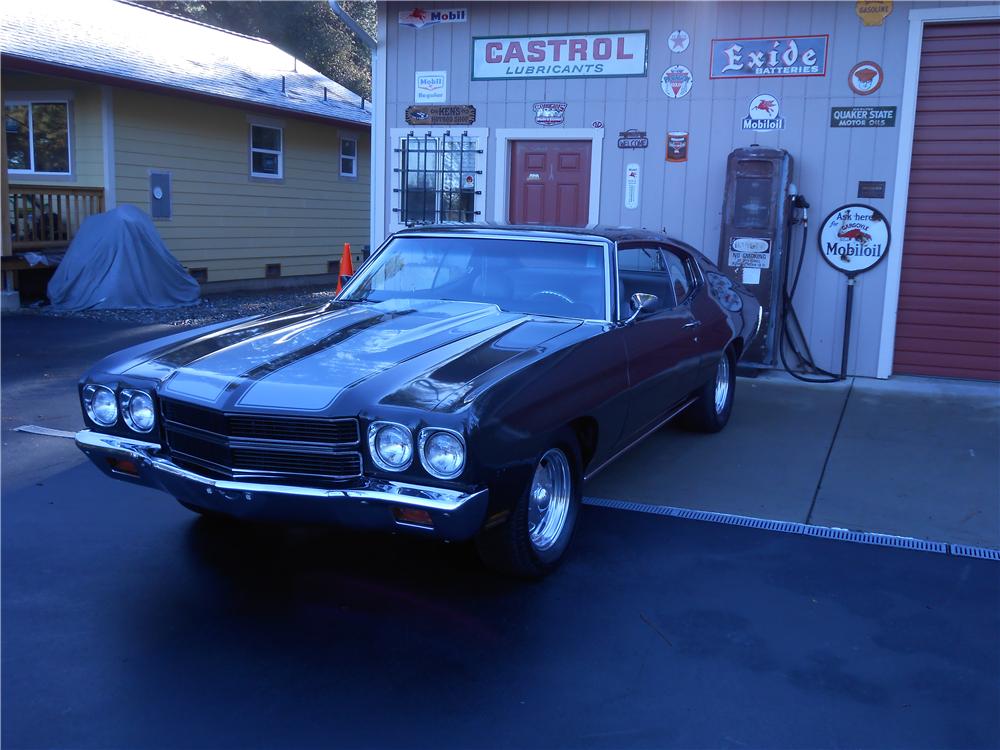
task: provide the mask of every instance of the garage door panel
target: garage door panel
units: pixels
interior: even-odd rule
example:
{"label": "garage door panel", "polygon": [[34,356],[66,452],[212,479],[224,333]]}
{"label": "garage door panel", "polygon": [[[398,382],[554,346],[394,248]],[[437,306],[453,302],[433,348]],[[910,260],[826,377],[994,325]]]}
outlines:
{"label": "garage door panel", "polygon": [[1000,142],[994,141],[980,141],[970,140],[968,141],[923,141],[915,142],[913,146],[913,153],[915,157],[928,156],[985,155],[995,157],[1000,157]]}
{"label": "garage door panel", "polygon": [[971,285],[952,288],[942,288],[943,284],[937,283],[909,282],[903,281],[901,285],[901,294],[912,295],[918,297],[930,297],[957,300],[962,299],[971,299],[983,301],[992,301],[995,305],[999,295],[994,288],[989,286]]}
{"label": "garage door panel", "polygon": [[938,247],[936,251],[923,253],[914,250],[914,246],[908,243],[904,251],[908,254],[907,268],[911,270],[932,271],[939,271],[960,269],[965,272],[976,273],[988,277],[990,283],[994,283],[996,275],[1000,273],[1000,258],[997,254],[977,257],[963,256],[957,257]]}
{"label": "garage door panel", "polygon": [[[937,169],[982,171],[986,170],[994,172],[1000,170],[1000,156],[995,153],[991,155],[926,156],[921,156],[916,166],[920,169]],[[1000,117],[997,122],[995,127],[1000,127]]]}
{"label": "garage door panel", "polygon": [[955,299],[908,295],[900,298],[899,310],[963,314],[984,315],[993,318],[997,318],[997,305],[994,299]]}
{"label": "garage door panel", "polygon": [[921,81],[925,80],[931,82],[945,82],[953,80],[972,81],[995,81],[1000,80],[1000,76],[994,67],[988,66],[956,66],[946,67],[922,68],[920,75]]}
{"label": "garage door panel", "polygon": [[[970,198],[948,198],[934,197],[922,198],[914,197],[911,193],[908,211],[917,214],[924,213],[944,212],[952,214],[979,214],[988,215],[997,211],[997,201],[988,199],[974,197]],[[942,189],[939,194],[951,194],[950,190]]]}
{"label": "garage door panel", "polygon": [[976,95],[960,95],[956,92],[943,96],[927,96],[919,101],[916,109],[917,113],[932,112],[944,112],[952,115],[956,115],[961,112],[996,112],[998,108],[998,95],[994,86],[984,86],[984,91]]}
{"label": "garage door panel", "polygon": [[995,230],[964,227],[934,227],[926,226],[922,227],[907,228],[906,238],[918,238],[929,241],[960,242],[983,244],[997,241]]}
{"label": "garage door panel", "polygon": [[980,258],[997,259],[998,251],[996,243],[959,242],[955,241],[938,241],[924,238],[919,231],[914,230],[906,233],[905,238],[905,252],[908,261],[912,258],[928,254],[947,259],[953,258],[961,258],[973,261]]}
{"label": "garage door panel", "polygon": [[986,34],[976,36],[926,37],[922,46],[922,58],[944,52],[955,53],[976,52],[978,51],[1000,53],[1000,37]]}
{"label": "garage door panel", "polygon": [[936,353],[947,355],[961,355],[971,357],[980,357],[985,361],[995,360],[1000,365],[1000,345],[993,344],[988,342],[970,341],[959,341],[945,338],[939,339],[922,336],[916,337],[897,336],[897,350],[903,352],[931,354]]}
{"label": "garage door panel", "polygon": [[906,339],[911,338],[944,340],[957,342],[986,343],[991,344],[995,347],[1000,347],[1000,331],[988,328],[978,328],[963,326],[950,326],[904,323],[898,323],[897,336]]}
{"label": "garage door panel", "polygon": [[997,51],[993,49],[976,49],[977,46],[983,46],[984,41],[972,40],[971,45],[963,43],[963,47],[970,46],[974,48],[955,49],[948,51],[939,50],[933,51],[922,51],[921,60],[921,69],[931,69],[979,66],[990,69],[995,65]]}
{"label": "garage door panel", "polygon": [[1000,215],[977,214],[961,214],[946,212],[907,212],[908,228],[913,229],[925,227],[976,229],[992,230],[994,238],[1000,230]]}
{"label": "garage door panel", "polygon": [[909,193],[910,197],[915,199],[926,198],[939,198],[943,193],[952,199],[990,200],[1000,202],[1000,184],[971,184],[965,183],[957,184],[916,183],[911,185]]}
{"label": "garage door panel", "polygon": [[897,360],[903,372],[908,374],[939,377],[987,380],[994,379],[993,374],[997,365],[990,362],[984,365],[974,358],[954,357],[949,359],[947,365],[935,365],[933,358],[918,358],[914,359],[900,355]]}
{"label": "garage door panel", "polygon": [[996,140],[996,127],[991,125],[979,126],[967,126],[956,128],[950,125],[941,125],[939,126],[925,126],[915,130],[914,138],[915,142],[935,140],[940,141],[987,140]]}
{"label": "garage door panel", "polygon": [[[983,273],[974,271],[954,270],[928,270],[916,269],[908,266],[902,270],[901,280],[903,284],[933,284],[948,287],[940,292],[946,296],[955,297],[956,291],[966,292],[969,287],[980,287],[997,290],[992,296],[1000,301],[1000,291],[995,274]],[[952,287],[961,287],[958,291]]]}
{"label": "garage door panel", "polygon": [[[906,326],[941,326],[964,327],[972,329],[996,329],[1000,321],[996,314],[983,314],[922,310],[900,309],[897,313],[897,321],[899,332]],[[912,332],[904,335],[912,336]]]}
{"label": "garage door panel", "polygon": [[945,185],[959,183],[970,185],[996,185],[996,175],[986,170],[971,170],[963,171],[951,169],[929,169],[919,164],[911,168],[911,184]]}

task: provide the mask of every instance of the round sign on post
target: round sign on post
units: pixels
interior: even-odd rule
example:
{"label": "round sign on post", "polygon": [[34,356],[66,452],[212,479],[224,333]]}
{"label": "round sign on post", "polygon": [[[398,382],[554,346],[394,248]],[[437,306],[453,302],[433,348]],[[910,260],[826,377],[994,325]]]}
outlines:
{"label": "round sign on post", "polygon": [[828,215],[821,225],[818,237],[819,249],[822,256],[831,266],[847,276],[847,291],[840,377],[846,379],[851,327],[854,288],[858,275],[873,268],[888,254],[891,237],[890,227],[884,215],[875,208],[861,204],[847,204],[836,209]]}
{"label": "round sign on post", "polygon": [[818,238],[820,252],[824,259],[836,270],[851,276],[870,270],[887,255],[891,238],[890,227],[884,215],[875,208],[861,204],[848,204],[838,208],[829,214],[820,227]]}

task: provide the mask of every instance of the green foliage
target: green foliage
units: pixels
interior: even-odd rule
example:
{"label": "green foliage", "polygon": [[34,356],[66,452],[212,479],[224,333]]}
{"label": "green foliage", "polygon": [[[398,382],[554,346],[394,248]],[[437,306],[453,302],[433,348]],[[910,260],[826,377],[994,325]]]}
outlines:
{"label": "green foliage", "polygon": [[[327,2],[302,0],[274,2],[255,0],[184,2],[148,0],[140,4],[239,33],[263,38],[366,99],[371,100],[371,54],[333,12]],[[345,10],[374,36],[377,5],[372,0],[357,0],[341,3]]]}

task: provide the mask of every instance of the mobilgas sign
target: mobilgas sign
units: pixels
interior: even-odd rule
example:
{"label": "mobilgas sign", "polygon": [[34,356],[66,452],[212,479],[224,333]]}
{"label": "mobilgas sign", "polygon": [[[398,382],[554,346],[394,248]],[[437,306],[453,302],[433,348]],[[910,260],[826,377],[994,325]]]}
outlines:
{"label": "mobilgas sign", "polygon": [[720,39],[713,39],[711,43],[711,57],[710,78],[751,78],[809,76],[822,76],[826,74],[827,51],[829,43],[829,35]]}
{"label": "mobilgas sign", "polygon": [[890,230],[886,218],[875,208],[861,204],[848,204],[835,209],[822,224],[818,236],[819,248],[822,256],[835,269],[851,276],[871,269],[887,254],[890,243]]}
{"label": "mobilgas sign", "polygon": [[473,40],[472,80],[614,77],[641,76],[646,74],[648,32],[637,32],[612,32],[600,34],[569,34],[554,36],[480,37]]}

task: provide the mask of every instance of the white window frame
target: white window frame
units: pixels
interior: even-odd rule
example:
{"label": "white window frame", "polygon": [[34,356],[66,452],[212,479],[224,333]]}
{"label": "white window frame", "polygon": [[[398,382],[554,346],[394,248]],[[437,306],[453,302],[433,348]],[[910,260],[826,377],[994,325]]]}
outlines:
{"label": "white window frame", "polygon": [[[28,140],[32,169],[26,170],[8,168],[8,174],[15,175],[28,175],[62,177],[70,177],[74,176],[73,145],[73,117],[72,96],[67,92],[52,91],[47,96],[45,92],[13,92],[3,100],[4,109],[8,106],[27,105],[29,114],[28,119]],[[32,108],[34,104],[65,104],[67,113],[67,160],[68,172],[47,172],[34,169],[36,163],[34,151],[33,126],[33,113]]]}
{"label": "white window frame", "polygon": [[510,142],[521,140],[591,140],[590,186],[587,229],[598,225],[600,209],[601,172],[604,132],[602,128],[561,128],[548,130],[541,128],[496,129],[496,142],[494,180],[494,210],[493,221],[502,224],[509,224],[509,195],[511,151]]}
{"label": "white window frame", "polygon": [[[249,125],[249,150],[248,154],[250,177],[258,179],[280,180],[284,178],[284,155],[285,145],[284,130],[282,126],[267,122],[251,121]],[[277,150],[253,147],[253,128],[265,128],[278,131],[280,135],[280,142],[281,148]],[[277,174],[253,171],[253,153],[277,154],[278,158],[278,170]]]}
{"label": "white window frame", "polygon": [[476,193],[473,205],[475,221],[467,224],[471,226],[486,222],[487,190],[487,157],[489,145],[489,128],[468,128],[459,126],[422,128],[416,127],[390,129],[390,148],[391,190],[389,200],[389,232],[395,232],[407,226],[401,221],[400,205],[402,192],[402,156],[401,151],[403,139],[407,137],[439,137],[445,135],[464,135],[477,141],[474,167],[477,174]]}
{"label": "white window frame", "polygon": [[[340,159],[339,168],[341,177],[354,178],[358,178],[358,138],[351,136],[342,136],[340,140]],[[344,144],[351,141],[354,145],[354,156],[345,155],[344,150]],[[352,172],[343,172],[343,163],[344,159],[351,159]]]}

